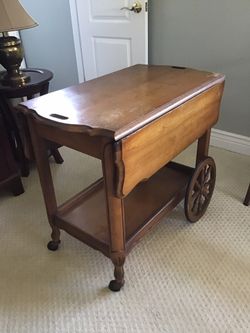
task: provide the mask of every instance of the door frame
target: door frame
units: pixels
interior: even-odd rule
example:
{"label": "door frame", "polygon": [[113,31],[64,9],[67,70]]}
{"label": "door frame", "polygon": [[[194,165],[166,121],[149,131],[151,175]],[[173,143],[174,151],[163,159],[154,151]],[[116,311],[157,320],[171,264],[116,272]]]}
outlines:
{"label": "door frame", "polygon": [[69,0],[72,28],[73,32],[73,36],[75,51],[77,67],[78,78],[78,82],[80,83],[85,81],[84,65],[83,61],[81,40],[80,38],[79,25],[77,11],[77,5],[76,0]]}
{"label": "door frame", "polygon": [[[78,82],[80,83],[85,81],[84,64],[82,52],[82,48],[80,34],[79,24],[77,12],[77,4],[76,0],[69,0],[72,28],[73,32],[73,36],[75,51],[77,67],[78,78]],[[146,40],[147,45],[146,46],[147,50],[146,59],[146,63],[148,63],[148,32],[147,33],[147,42]],[[147,18],[147,28],[146,26],[147,31],[148,31],[148,27],[149,21]],[[149,7],[148,4],[149,0],[147,0],[147,8]],[[147,11],[147,16],[148,14],[148,9]]]}

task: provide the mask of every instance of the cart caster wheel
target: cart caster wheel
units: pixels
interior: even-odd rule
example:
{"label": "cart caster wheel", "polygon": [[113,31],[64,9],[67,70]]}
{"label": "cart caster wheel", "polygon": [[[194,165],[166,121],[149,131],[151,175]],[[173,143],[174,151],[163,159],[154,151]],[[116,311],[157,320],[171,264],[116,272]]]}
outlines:
{"label": "cart caster wheel", "polygon": [[124,284],[124,282],[118,282],[117,280],[114,280],[110,281],[109,285],[109,289],[114,292],[116,292],[120,291],[120,290]]}
{"label": "cart caster wheel", "polygon": [[51,251],[56,251],[58,249],[60,242],[61,241],[50,241],[49,243],[48,241],[47,248]]}
{"label": "cart caster wheel", "polygon": [[216,177],[216,168],[214,160],[210,157],[207,157],[197,165],[192,177],[187,188],[185,199],[184,207],[185,211],[185,215],[188,221],[195,222],[199,220],[204,214],[208,206],[212,196],[214,190]]}

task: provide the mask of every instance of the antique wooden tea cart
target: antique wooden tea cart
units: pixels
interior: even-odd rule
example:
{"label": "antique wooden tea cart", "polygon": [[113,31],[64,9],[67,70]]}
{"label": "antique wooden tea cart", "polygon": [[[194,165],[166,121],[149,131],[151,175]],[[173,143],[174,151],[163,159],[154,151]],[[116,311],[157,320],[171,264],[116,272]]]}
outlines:
{"label": "antique wooden tea cart", "polygon": [[[109,289],[118,292],[124,283],[124,272],[123,267],[126,256],[131,249],[160,219],[163,215],[169,212],[185,197],[185,213],[188,220],[194,223],[204,214],[211,198],[215,183],[215,164],[212,158],[208,156],[208,150],[211,127],[217,122],[224,83],[224,75],[184,68],[161,66],[136,65],[120,71],[22,103],[19,109],[27,115],[49,222],[52,229],[52,240],[47,244],[50,250],[56,250],[60,242],[60,228],[111,258],[114,265],[114,273],[115,279],[110,282]],[[57,207],[54,189],[45,147],[46,139],[98,158],[102,161],[103,177],[62,205]],[[195,169],[170,161],[198,138],[198,145]]]}

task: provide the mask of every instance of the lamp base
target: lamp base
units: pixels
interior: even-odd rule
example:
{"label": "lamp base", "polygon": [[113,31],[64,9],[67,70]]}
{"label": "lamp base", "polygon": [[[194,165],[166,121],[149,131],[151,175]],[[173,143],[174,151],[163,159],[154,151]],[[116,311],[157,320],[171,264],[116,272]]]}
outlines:
{"label": "lamp base", "polygon": [[30,82],[30,76],[26,75],[21,71],[18,71],[20,72],[16,75],[10,74],[7,72],[3,73],[3,74],[0,78],[1,84],[4,86],[19,87],[24,85],[29,82]]}
{"label": "lamp base", "polygon": [[0,80],[1,80],[2,85],[18,87],[19,86],[25,85],[25,83],[29,82],[30,78],[19,70],[23,57],[23,51],[20,39],[10,36],[2,36],[0,39],[0,63],[8,72],[4,73]]}

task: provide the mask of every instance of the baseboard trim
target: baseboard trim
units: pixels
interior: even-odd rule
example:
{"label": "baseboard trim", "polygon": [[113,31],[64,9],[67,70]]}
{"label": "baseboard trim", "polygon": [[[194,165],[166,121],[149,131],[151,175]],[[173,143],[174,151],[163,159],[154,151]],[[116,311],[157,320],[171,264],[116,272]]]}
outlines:
{"label": "baseboard trim", "polygon": [[213,146],[225,149],[234,152],[242,154],[249,155],[250,157],[250,137],[240,135],[233,133],[215,129],[212,129],[210,145]]}

